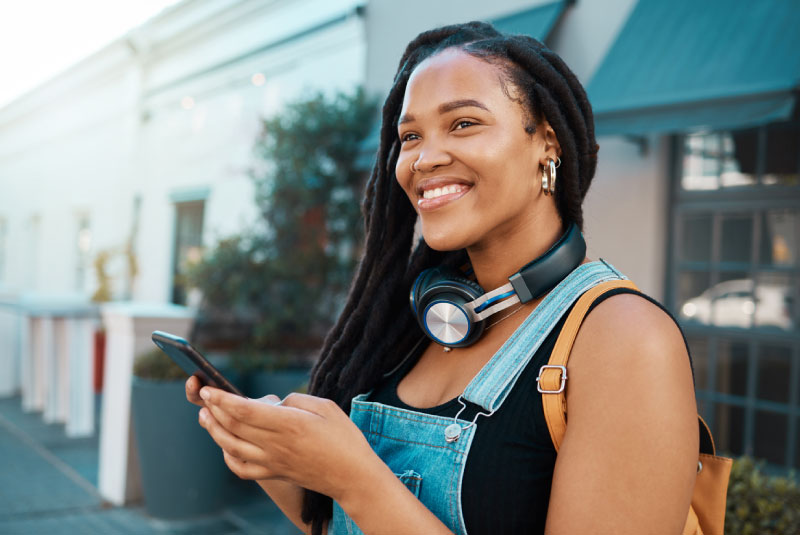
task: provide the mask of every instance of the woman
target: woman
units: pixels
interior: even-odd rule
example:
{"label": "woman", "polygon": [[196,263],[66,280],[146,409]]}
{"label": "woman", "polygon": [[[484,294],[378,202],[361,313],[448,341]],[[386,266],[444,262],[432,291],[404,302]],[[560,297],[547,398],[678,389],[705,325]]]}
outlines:
{"label": "woman", "polygon": [[[469,23],[424,32],[408,45],[384,108],[378,159],[365,193],[366,250],[342,315],[326,339],[307,394],[250,401],[187,381],[187,398],[202,406],[200,421],[223,450],[226,463],[239,477],[256,480],[291,520],[304,532],[353,533],[679,533],[685,521],[695,476],[698,442],[691,367],[682,335],[673,320],[650,300],[631,292],[619,292],[597,303],[581,327],[570,357],[568,390],[569,426],[557,457],[544,420],[535,376],[546,362],[570,305],[579,293],[574,274],[592,272],[592,284],[620,275],[604,263],[588,261],[581,252],[577,262],[534,296],[522,297],[516,286],[509,301],[520,301],[485,319],[466,342],[437,333],[421,300],[445,275],[427,268],[470,266],[455,276],[454,286],[474,289],[468,274],[484,289],[499,288],[531,261],[544,262],[564,243],[583,239],[569,228],[582,226],[581,204],[595,171],[597,149],[589,103],[576,77],[556,55],[532,38],[502,35],[485,23]],[[416,219],[420,221],[423,240],[411,247]],[[414,310],[408,310],[408,295],[413,286]]]}

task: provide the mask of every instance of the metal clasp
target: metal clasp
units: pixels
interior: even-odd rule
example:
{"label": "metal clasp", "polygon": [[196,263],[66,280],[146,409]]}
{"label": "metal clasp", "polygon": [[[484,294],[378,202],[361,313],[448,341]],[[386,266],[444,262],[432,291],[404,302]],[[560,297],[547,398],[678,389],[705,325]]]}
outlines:
{"label": "metal clasp", "polygon": [[[539,375],[536,380],[537,384],[537,388],[538,392],[545,394],[557,394],[562,393],[565,389],[565,385],[567,378],[567,373],[566,366],[560,365],[544,365],[540,368]],[[556,390],[544,390],[541,386],[542,373],[547,369],[556,369],[561,370],[561,380],[560,387]]]}

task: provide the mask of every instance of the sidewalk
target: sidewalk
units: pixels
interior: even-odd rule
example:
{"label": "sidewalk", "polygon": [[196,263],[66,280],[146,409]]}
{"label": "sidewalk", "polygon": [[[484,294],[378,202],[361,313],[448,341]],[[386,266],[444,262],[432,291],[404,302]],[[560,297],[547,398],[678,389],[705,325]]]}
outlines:
{"label": "sidewalk", "polygon": [[141,504],[128,507],[116,507],[103,500],[96,490],[98,458],[98,437],[71,439],[65,436],[62,425],[43,423],[40,413],[23,413],[19,397],[0,399],[0,533],[11,535],[50,534],[112,534],[273,535],[294,534],[298,532],[267,497],[244,487],[241,499],[233,500],[237,503],[218,514],[178,521],[159,520],[147,515]]}

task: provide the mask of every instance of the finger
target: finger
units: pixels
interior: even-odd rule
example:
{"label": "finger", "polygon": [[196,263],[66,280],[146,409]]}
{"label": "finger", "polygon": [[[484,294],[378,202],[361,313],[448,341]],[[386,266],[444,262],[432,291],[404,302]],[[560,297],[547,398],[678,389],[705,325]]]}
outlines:
{"label": "finger", "polygon": [[281,398],[276,395],[271,394],[255,399],[263,403],[267,403],[273,405],[278,405],[282,403]]}
{"label": "finger", "polygon": [[291,393],[280,403],[284,407],[290,407],[303,410],[309,412],[322,416],[328,416],[335,412],[342,412],[340,407],[332,400],[306,394],[296,393]]}
{"label": "finger", "polygon": [[238,438],[257,445],[262,444],[270,444],[274,438],[275,431],[264,429],[245,421],[238,420],[219,406],[212,404],[207,404],[207,408],[213,416],[217,424],[224,428],[230,434]]}
{"label": "finger", "polygon": [[205,428],[218,446],[235,457],[247,461],[263,461],[265,456],[263,451],[260,447],[229,432],[225,427],[221,425],[207,407],[200,410],[199,419],[201,426]]}
{"label": "finger", "polygon": [[274,474],[268,469],[261,465],[245,462],[237,458],[226,451],[223,450],[223,456],[226,464],[233,473],[242,479],[251,480],[269,479],[274,477]]}
{"label": "finger", "polygon": [[[201,397],[205,400],[206,406],[219,408],[230,417],[240,422],[265,430],[276,432],[281,432],[299,425],[299,418],[312,416],[309,412],[295,408],[287,408],[282,405],[274,405],[257,400],[253,400],[234,395],[215,388],[203,387],[200,392]],[[222,423],[230,430],[228,426],[229,421],[225,419]],[[219,414],[215,411],[214,415],[220,418]]]}
{"label": "finger", "polygon": [[204,406],[203,399],[199,396],[199,392],[202,386],[200,380],[195,376],[190,376],[187,380],[185,384],[185,388],[187,400],[192,403],[199,406]]}

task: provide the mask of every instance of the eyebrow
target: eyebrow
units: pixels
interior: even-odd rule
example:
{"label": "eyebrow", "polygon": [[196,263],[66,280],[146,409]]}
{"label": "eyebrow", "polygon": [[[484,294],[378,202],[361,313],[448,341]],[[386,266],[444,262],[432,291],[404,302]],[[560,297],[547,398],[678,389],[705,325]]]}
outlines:
{"label": "eyebrow", "polygon": [[[486,111],[490,111],[484,104],[477,100],[473,99],[462,99],[458,100],[452,101],[441,104],[438,108],[438,111],[441,115],[457,109],[465,107],[476,107]],[[399,118],[398,125],[414,121],[413,115],[405,114]]]}

